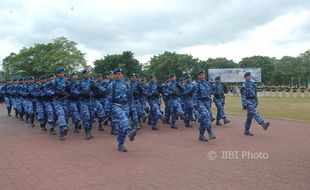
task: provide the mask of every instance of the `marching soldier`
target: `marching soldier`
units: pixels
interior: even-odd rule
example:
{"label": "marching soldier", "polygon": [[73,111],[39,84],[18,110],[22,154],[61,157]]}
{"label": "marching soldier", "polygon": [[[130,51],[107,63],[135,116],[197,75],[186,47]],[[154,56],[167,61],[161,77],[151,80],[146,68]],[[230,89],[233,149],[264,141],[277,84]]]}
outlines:
{"label": "marching soldier", "polygon": [[265,122],[258,112],[257,109],[258,102],[257,93],[256,87],[253,81],[251,81],[251,74],[250,72],[246,72],[244,76],[245,80],[245,81],[241,86],[241,93],[242,105],[244,110],[247,110],[247,118],[245,124],[245,130],[244,134],[248,136],[253,136],[253,135],[250,131],[251,124],[254,117],[258,124],[262,126],[264,130],[267,130],[270,124],[269,122]]}

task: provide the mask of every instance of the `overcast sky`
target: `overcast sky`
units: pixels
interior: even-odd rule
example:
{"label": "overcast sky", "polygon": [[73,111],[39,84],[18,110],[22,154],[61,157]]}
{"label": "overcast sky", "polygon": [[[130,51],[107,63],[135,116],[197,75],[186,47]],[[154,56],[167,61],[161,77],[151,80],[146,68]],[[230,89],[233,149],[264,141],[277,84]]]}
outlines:
{"label": "overcast sky", "polygon": [[285,55],[295,56],[310,49],[310,0],[179,0],[103,0],[99,1],[81,0],[19,0],[0,0],[0,61],[11,52],[17,52],[23,47],[28,47],[36,43],[48,43],[57,37],[64,36],[78,43],[81,50],[86,53],[87,62],[92,65],[92,61],[112,53],[120,53],[127,50],[133,51],[138,59],[145,64],[151,56],[168,51],[191,54],[195,57],[202,59],[222,57],[239,61],[244,57],[256,55],[265,55],[280,58]]}

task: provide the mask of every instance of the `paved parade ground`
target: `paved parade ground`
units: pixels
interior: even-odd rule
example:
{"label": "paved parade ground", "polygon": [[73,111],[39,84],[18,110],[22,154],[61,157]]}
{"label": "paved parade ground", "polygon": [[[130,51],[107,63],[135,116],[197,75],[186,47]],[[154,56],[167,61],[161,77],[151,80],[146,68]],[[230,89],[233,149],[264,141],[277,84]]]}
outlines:
{"label": "paved parade ground", "polygon": [[[179,130],[170,129],[168,125],[160,125],[160,131],[151,131],[146,124],[133,142],[126,141],[128,150],[127,154],[116,151],[116,142],[115,137],[110,135],[110,130],[106,125],[105,132],[94,131],[94,139],[89,141],[84,140],[83,133],[73,134],[71,129],[66,141],[62,142],[58,140],[58,136],[51,136],[46,132],[42,132],[38,127],[32,128],[24,123],[6,115],[4,105],[0,105],[0,190],[15,189],[106,189],[233,189],[239,190],[246,189],[262,189],[297,190],[310,189],[310,123],[279,120],[271,120],[271,126],[267,131],[263,131],[255,122],[252,126],[254,137],[243,136],[243,117],[230,117],[232,123],[224,127],[214,127],[214,132],[218,139],[205,143],[197,141],[197,123],[194,123],[194,128],[185,128],[182,122],[178,122]],[[226,157],[222,158],[224,152]]]}

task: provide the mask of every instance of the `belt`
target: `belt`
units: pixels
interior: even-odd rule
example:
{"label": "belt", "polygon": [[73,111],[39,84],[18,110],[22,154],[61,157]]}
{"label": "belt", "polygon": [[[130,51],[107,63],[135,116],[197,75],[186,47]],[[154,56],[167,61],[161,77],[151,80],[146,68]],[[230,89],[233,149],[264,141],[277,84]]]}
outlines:
{"label": "belt", "polygon": [[246,97],[246,99],[256,99],[256,97]]}
{"label": "belt", "polygon": [[113,104],[118,104],[125,105],[129,103],[126,101],[112,101]]}

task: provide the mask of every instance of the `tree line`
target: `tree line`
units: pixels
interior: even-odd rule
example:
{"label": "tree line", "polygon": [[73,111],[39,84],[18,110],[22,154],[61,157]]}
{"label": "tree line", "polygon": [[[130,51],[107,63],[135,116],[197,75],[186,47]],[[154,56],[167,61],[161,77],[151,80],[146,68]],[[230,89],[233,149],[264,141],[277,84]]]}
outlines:
{"label": "tree line", "polygon": [[133,52],[129,51],[125,51],[120,54],[111,54],[94,61],[92,68],[86,64],[85,55],[77,47],[77,43],[66,38],[62,37],[55,39],[51,42],[46,44],[35,44],[31,47],[24,47],[17,53],[12,53],[3,59],[2,64],[3,73],[6,79],[11,79],[15,77],[33,76],[38,77],[45,74],[53,73],[58,66],[63,66],[69,75],[74,71],[79,71],[85,68],[89,68],[93,75],[106,73],[116,67],[121,67],[127,76],[134,72],[139,74],[143,77],[147,76],[152,73],[156,73],[159,80],[163,80],[166,75],[173,73],[180,77],[186,74],[190,74],[195,77],[197,72],[202,69],[206,70],[217,68],[262,68],[262,83],[271,85],[287,85],[296,84],[299,80],[303,85],[307,85],[310,74],[310,49],[295,57],[289,56],[285,56],[280,59],[266,56],[258,56],[246,57],[238,62],[224,58],[210,58],[206,60],[201,60],[188,54],[179,54],[175,52],[166,52],[153,56],[148,63],[141,63],[135,57]]}

